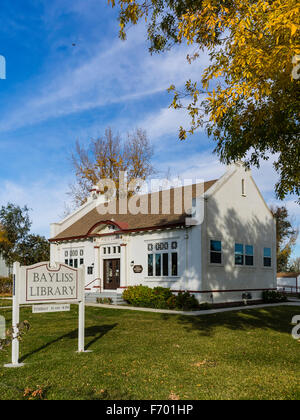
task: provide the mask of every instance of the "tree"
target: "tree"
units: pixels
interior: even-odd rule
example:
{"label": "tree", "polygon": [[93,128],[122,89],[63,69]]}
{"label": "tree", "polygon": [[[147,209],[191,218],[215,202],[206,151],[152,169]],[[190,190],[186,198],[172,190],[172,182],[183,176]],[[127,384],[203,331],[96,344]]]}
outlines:
{"label": "tree", "polygon": [[0,224],[0,245],[1,243],[4,247],[4,245],[8,245],[10,243],[7,236],[7,233],[4,227]]}
{"label": "tree", "polygon": [[0,251],[2,255],[8,266],[12,265],[14,261],[19,261],[18,249],[19,245],[24,241],[30,231],[31,223],[29,216],[29,210],[27,206],[23,208],[8,202],[7,206],[2,206],[0,210],[0,224],[2,228],[2,238],[4,234],[4,240],[0,240]]}
{"label": "tree", "polygon": [[130,23],[135,24],[144,17],[148,21],[148,36],[151,52],[162,52],[170,48],[176,43],[186,42],[193,47],[193,55],[186,57],[190,62],[199,58],[202,50],[208,51],[211,63],[203,73],[200,81],[187,80],[184,91],[180,92],[172,85],[168,90],[174,93],[173,108],[183,108],[183,97],[190,103],[186,108],[192,122],[189,128],[180,127],[179,134],[180,139],[186,139],[187,134],[192,134],[200,127],[205,127],[208,133],[216,142],[215,150],[222,162],[227,163],[243,159],[247,166],[254,165],[259,166],[261,160],[268,159],[270,154],[276,154],[278,160],[273,164],[280,176],[276,189],[277,196],[282,200],[289,192],[300,196],[300,173],[299,169],[300,147],[299,137],[300,133],[300,76],[297,72],[300,50],[299,36],[300,24],[300,5],[298,0],[145,0],[108,0],[113,6],[120,5],[120,37],[126,39],[126,28]]}
{"label": "tree", "polygon": [[109,179],[114,181],[118,192],[119,186],[119,171],[126,171],[128,183],[138,179],[146,180],[150,175],[154,173],[154,169],[151,162],[153,154],[153,150],[144,130],[138,129],[132,133],[127,134],[126,142],[123,143],[119,135],[114,135],[111,128],[107,128],[105,132],[104,136],[90,142],[87,148],[83,147],[77,142],[76,147],[76,151],[72,156],[72,160],[77,180],[75,185],[71,186],[70,194],[76,206],[81,205],[86,201],[90,191],[100,180]]}
{"label": "tree", "polygon": [[298,273],[300,273],[300,257],[296,257],[298,258],[294,258],[291,262],[289,266],[289,270],[287,271]]}
{"label": "tree", "polygon": [[295,244],[297,240],[298,234],[298,229],[293,228],[291,221],[289,220],[289,216],[287,208],[283,206],[282,207],[276,206],[278,207],[271,207],[271,211],[276,220],[276,230],[277,252],[277,272],[283,272],[288,271],[289,261],[292,251],[292,249]]}
{"label": "tree", "polygon": [[48,261],[50,256],[50,246],[47,239],[38,235],[30,234],[30,230],[32,223],[29,216],[29,210],[27,206],[23,208],[8,202],[7,206],[3,206],[0,210],[0,252],[3,256],[8,266],[10,266],[16,261],[23,265],[29,265],[34,264],[40,261]]}
{"label": "tree", "polygon": [[18,246],[16,252],[18,256],[18,260],[21,265],[32,265],[42,261],[50,261],[50,248],[49,241],[44,237],[39,235],[29,234]]}

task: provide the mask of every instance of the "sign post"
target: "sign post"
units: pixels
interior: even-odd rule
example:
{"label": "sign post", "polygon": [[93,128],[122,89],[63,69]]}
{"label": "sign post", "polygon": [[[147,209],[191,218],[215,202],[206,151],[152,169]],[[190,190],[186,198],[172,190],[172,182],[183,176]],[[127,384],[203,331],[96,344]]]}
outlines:
{"label": "sign post", "polygon": [[19,338],[18,340],[19,332],[19,306],[20,308],[19,301],[19,289],[16,285],[16,279],[18,278],[20,265],[15,262],[13,272],[13,292],[12,327],[13,331],[12,350],[12,365],[6,365],[6,367],[20,367],[24,365],[19,363]]}
{"label": "sign post", "polygon": [[[4,366],[7,367],[19,367],[24,365],[19,362],[19,333],[20,311],[20,305],[40,305],[33,307],[33,313],[54,312],[61,310],[68,310],[69,304],[79,304],[79,317],[78,326],[79,330],[78,343],[78,352],[81,353],[85,352],[85,287],[85,270],[84,266],[78,269],[73,268],[63,264],[57,263],[52,267],[49,262],[43,262],[28,267],[22,266],[18,263],[14,263],[13,280],[13,298],[12,321],[13,334],[12,347],[12,363]],[[44,308],[41,304],[47,304]],[[48,304],[57,304],[59,306],[51,305]]]}
{"label": "sign post", "polygon": [[85,351],[84,346],[85,348],[85,336],[84,332],[85,328],[84,329],[85,323],[85,305],[84,301],[79,303],[79,324],[78,329],[79,333],[78,340],[78,352],[80,353]]}

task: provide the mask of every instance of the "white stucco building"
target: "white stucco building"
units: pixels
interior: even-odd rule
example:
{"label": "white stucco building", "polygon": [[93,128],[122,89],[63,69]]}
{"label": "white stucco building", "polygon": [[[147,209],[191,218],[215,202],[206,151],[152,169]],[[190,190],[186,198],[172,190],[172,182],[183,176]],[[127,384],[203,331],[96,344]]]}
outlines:
{"label": "white stucco building", "polygon": [[[86,270],[86,283],[87,293],[100,293],[107,292],[121,294],[127,286],[143,284],[152,287],[159,286],[168,287],[175,292],[188,290],[194,294],[200,302],[215,303],[241,301],[245,298],[260,299],[263,291],[269,289],[276,290],[276,236],[274,219],[251,175],[251,171],[246,171],[242,165],[237,164],[229,167],[227,171],[220,179],[206,182],[202,193],[198,196],[197,189],[193,187],[193,203],[203,203],[204,217],[202,224],[190,226],[186,223],[187,218],[185,213],[175,214],[176,201],[174,189],[171,196],[171,214],[165,214],[162,208],[158,214],[121,214],[120,210],[112,214],[100,215],[99,206],[100,193],[96,189],[91,192],[91,196],[87,203],[61,222],[51,224],[51,260],[77,267],[84,263]],[[158,194],[161,201],[162,193],[152,193],[148,198]]]}

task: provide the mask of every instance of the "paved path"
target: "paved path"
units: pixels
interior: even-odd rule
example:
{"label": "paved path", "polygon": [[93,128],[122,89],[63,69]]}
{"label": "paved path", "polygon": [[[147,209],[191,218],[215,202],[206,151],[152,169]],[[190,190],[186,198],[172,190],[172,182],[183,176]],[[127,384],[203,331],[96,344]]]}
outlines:
{"label": "paved path", "polygon": [[[300,299],[290,299],[290,301],[285,303],[267,304],[252,305],[235,307],[206,310],[196,311],[180,311],[157,309],[147,308],[143,308],[127,306],[100,304],[86,303],[87,308],[88,307],[107,308],[111,309],[128,310],[137,311],[157,313],[161,313],[177,315],[192,316],[196,316],[214,314],[225,312],[246,310],[253,309],[258,309],[267,307],[286,306],[300,306]],[[7,307],[0,307],[0,309],[12,309],[12,305]],[[22,307],[27,307],[29,306],[21,306]]]}
{"label": "paved path", "polygon": [[300,306],[300,300],[296,300],[291,302],[271,304],[266,304],[252,305],[236,307],[215,309],[210,310],[194,311],[181,311],[167,310],[147,308],[142,308],[127,306],[100,304],[87,303],[85,306],[92,307],[128,310],[148,312],[161,313],[177,315],[192,316],[206,315],[211,314],[215,314],[225,312],[246,310],[253,309],[258,309],[267,307],[286,306]]}

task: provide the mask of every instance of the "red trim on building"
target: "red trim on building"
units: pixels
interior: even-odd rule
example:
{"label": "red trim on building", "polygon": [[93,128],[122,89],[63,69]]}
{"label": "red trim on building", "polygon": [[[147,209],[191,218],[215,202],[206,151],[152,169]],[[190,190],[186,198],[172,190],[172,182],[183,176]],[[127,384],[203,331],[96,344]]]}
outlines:
{"label": "red trim on building", "polygon": [[105,221],[97,222],[92,228],[91,227],[87,233],[87,235],[90,235],[93,230],[97,227],[103,225],[109,225],[117,227],[121,230],[126,229],[130,226],[127,223],[123,222],[117,222],[109,220],[107,220]]}
{"label": "red trim on building", "polygon": [[[167,229],[172,229],[180,227],[185,225],[182,223],[176,223],[174,224],[157,226],[141,228],[131,229],[123,229],[109,233],[101,234],[94,234],[88,233],[85,235],[76,236],[70,237],[58,238],[60,239],[53,238],[49,239],[49,242],[60,242],[81,239],[86,239],[96,237],[100,237],[111,236],[121,234],[149,231]],[[102,223],[97,224],[91,229],[88,231],[90,232],[98,225],[102,224],[105,222],[100,222]]]}
{"label": "red trim on building", "polygon": [[[171,292],[178,293],[187,291],[191,293],[218,293],[237,292],[241,292],[260,291],[265,291],[267,290],[274,291],[278,289],[274,288],[265,288],[263,289],[243,289],[225,290],[202,290],[198,291],[188,290],[172,290],[171,288]],[[130,286],[123,286],[119,288],[122,289],[126,289]]]}

